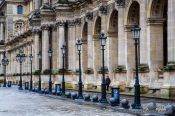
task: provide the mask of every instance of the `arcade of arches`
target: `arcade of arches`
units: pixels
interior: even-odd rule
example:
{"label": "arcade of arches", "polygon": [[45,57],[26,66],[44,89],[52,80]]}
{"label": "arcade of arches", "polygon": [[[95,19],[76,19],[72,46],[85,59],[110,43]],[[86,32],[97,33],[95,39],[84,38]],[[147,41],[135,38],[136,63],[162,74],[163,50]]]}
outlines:
{"label": "arcade of arches", "polygon": [[[49,68],[49,63],[48,50],[51,46],[53,50],[52,63],[52,78],[54,84],[61,83],[61,77],[60,69],[62,69],[62,58],[61,47],[65,42],[66,46],[66,73],[65,78],[66,84],[66,88],[73,89],[77,89],[78,77],[77,73],[78,65],[78,57],[77,50],[75,45],[78,38],[82,39],[82,74],[84,89],[89,90],[100,91],[101,83],[101,52],[100,48],[99,35],[103,30],[107,35],[107,42],[105,48],[105,66],[107,75],[111,78],[111,86],[115,86],[119,85],[121,87],[121,91],[126,93],[130,92],[134,85],[134,76],[135,60],[134,41],[131,34],[131,28],[132,24],[137,23],[141,28],[141,32],[138,49],[139,51],[139,76],[141,87],[141,93],[151,96],[170,98],[175,98],[175,12],[175,0],[128,0],[124,6],[119,6],[115,0],[91,0],[91,2],[87,2],[80,4],[76,7],[73,5],[61,4],[57,3],[53,5],[54,10],[47,6],[47,2],[38,10],[37,8],[33,10],[36,11],[29,20],[31,28],[6,42],[6,50],[11,62],[8,66],[7,79],[16,82],[20,79],[17,73],[19,73],[19,64],[14,60],[19,48],[22,48],[26,54],[32,53],[34,57],[33,70],[35,74],[33,78],[34,86],[37,86],[38,80],[37,72],[41,66],[42,68],[42,87],[47,87],[48,85],[49,76],[45,73]],[[30,75],[26,75],[30,72],[30,63],[27,59],[23,66],[23,82],[30,80]],[[37,54],[42,51],[42,60],[39,60]],[[14,41],[13,39],[17,40],[19,41]],[[32,52],[30,50],[32,46]]]}

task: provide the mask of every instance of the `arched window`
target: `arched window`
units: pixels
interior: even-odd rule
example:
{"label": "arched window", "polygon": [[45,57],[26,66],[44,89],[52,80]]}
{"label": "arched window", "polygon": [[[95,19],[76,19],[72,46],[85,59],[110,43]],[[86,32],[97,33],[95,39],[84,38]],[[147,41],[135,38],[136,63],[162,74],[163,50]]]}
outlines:
{"label": "arched window", "polygon": [[18,5],[17,8],[17,13],[19,14],[23,14],[23,6],[22,5]]}

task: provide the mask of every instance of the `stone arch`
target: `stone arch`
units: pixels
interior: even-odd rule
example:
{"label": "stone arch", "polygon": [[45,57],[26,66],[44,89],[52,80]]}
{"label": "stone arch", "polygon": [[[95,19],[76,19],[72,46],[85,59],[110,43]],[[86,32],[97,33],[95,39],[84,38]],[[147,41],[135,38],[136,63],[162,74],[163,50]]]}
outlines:
{"label": "stone arch", "polygon": [[148,63],[150,70],[150,86],[155,85],[156,85],[159,78],[162,73],[157,71],[164,67],[167,63],[168,49],[167,46],[168,41],[167,32],[167,15],[168,9],[167,11],[168,5],[168,0],[151,0],[149,4],[148,15],[148,21],[147,19],[148,25],[148,39]]}
{"label": "stone arch", "polygon": [[[139,2],[135,1],[133,1],[130,6],[129,9],[127,19],[127,25],[129,25],[128,28],[129,26],[128,30],[129,28],[128,32],[130,32],[131,25],[135,24],[135,23],[139,25],[140,23],[140,6]],[[138,44],[139,42],[138,47],[138,60],[140,64],[140,39],[139,41]],[[130,39],[129,37],[128,39]]]}
{"label": "stone arch", "polygon": [[94,35],[97,35],[101,33],[101,17],[98,16],[98,18],[97,16],[94,24]]}
{"label": "stone arch", "polygon": [[166,66],[168,61],[168,49],[167,44],[168,42],[167,37],[168,39],[167,34],[167,25],[168,15],[167,17],[168,13],[168,1],[166,0],[152,0],[150,3],[150,7],[149,5],[150,11],[148,11],[149,13],[149,19],[155,19],[155,23],[156,21],[163,24],[162,25],[160,28],[162,29],[163,33],[158,33],[161,35],[159,36],[163,36],[160,38],[163,38],[162,45],[163,46],[159,46],[164,48],[159,48],[163,50],[163,65]]}
{"label": "stone arch", "polygon": [[94,77],[96,77],[94,81],[94,82],[98,82],[96,83],[100,82],[100,78],[99,77],[98,72],[101,66],[101,60],[102,62],[101,57],[101,53],[100,46],[99,35],[101,32],[101,26],[102,28],[101,23],[101,17],[99,16],[97,16],[94,23],[93,32],[93,44],[92,42],[93,48],[93,65],[94,73]]}
{"label": "stone arch", "polygon": [[110,15],[108,22],[108,32],[114,32],[118,33],[118,11],[117,10],[113,10]]}
{"label": "stone arch", "polygon": [[88,29],[88,23],[86,21],[83,26],[82,33],[82,40],[87,42]]}
{"label": "stone arch", "polygon": [[167,4],[167,0],[151,0],[149,6],[148,10],[149,9],[148,13],[148,17],[155,18],[163,18],[164,16],[164,12],[163,8],[164,10],[166,6],[164,5]]}
{"label": "stone arch", "polygon": [[130,25],[135,24],[133,23],[139,24],[140,23],[139,18],[140,20],[140,5],[137,1],[133,1],[135,2],[132,2],[128,10],[127,20],[127,24]]}
{"label": "stone arch", "polygon": [[110,15],[108,21],[108,31],[107,29],[108,36],[106,48],[107,56],[107,64],[109,72],[109,76],[113,78],[114,77],[113,74],[113,70],[117,67],[118,63],[118,12],[117,10],[113,10]]}
{"label": "stone arch", "polygon": [[88,24],[89,23],[85,22],[82,29],[82,63],[83,73],[88,67]]}
{"label": "stone arch", "polygon": [[[124,54],[126,55],[125,58],[126,63],[125,64],[127,72],[127,79],[126,77],[127,84],[131,84],[131,81],[135,79],[133,77],[134,73],[133,69],[135,69],[135,52],[134,41],[132,37],[131,28],[132,25],[136,23],[136,24],[140,25],[140,3],[138,1],[134,0],[132,1],[128,4],[128,8],[126,9],[127,13],[125,21],[125,47],[126,45],[125,49],[126,53]],[[140,41],[139,39],[138,49],[137,47],[138,51],[138,60],[140,64]]]}

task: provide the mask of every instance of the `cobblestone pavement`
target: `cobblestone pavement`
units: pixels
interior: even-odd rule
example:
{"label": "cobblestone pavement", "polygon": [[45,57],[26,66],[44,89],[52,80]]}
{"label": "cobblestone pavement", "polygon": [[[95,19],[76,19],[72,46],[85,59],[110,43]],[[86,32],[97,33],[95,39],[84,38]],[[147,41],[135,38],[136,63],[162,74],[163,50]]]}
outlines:
{"label": "cobblestone pavement", "polygon": [[84,105],[80,105],[73,102],[65,101],[48,97],[38,94],[37,93],[20,91],[15,87],[9,88],[5,88],[1,87],[0,90],[0,116],[131,116],[133,115],[122,113],[120,113],[112,110],[100,108]]}

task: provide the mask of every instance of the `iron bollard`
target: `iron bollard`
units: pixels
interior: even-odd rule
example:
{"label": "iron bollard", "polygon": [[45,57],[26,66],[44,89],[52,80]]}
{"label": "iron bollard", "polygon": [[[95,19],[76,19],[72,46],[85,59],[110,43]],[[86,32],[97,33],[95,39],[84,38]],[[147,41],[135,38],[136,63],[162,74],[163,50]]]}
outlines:
{"label": "iron bollard", "polygon": [[28,90],[29,88],[29,82],[25,82],[25,90]]}
{"label": "iron bollard", "polygon": [[61,84],[55,84],[55,91],[56,95],[61,95]]}

